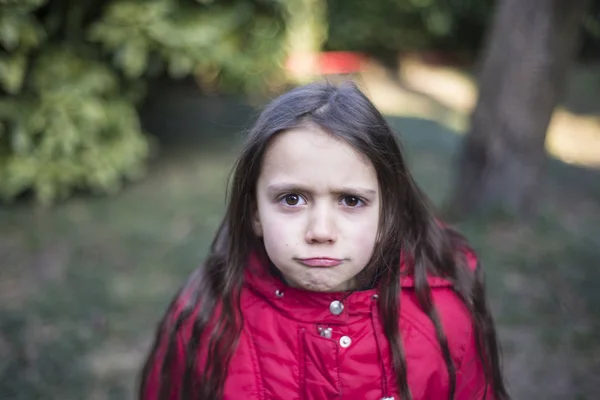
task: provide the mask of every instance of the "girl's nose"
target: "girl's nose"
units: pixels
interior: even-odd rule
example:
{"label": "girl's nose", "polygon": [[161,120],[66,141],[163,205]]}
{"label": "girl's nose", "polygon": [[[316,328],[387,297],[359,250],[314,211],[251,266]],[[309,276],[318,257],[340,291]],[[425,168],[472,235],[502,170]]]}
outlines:
{"label": "girl's nose", "polygon": [[305,238],[308,243],[334,243],[337,239],[337,228],[334,219],[333,211],[329,210],[322,208],[313,210],[309,218],[308,226],[306,232]]}

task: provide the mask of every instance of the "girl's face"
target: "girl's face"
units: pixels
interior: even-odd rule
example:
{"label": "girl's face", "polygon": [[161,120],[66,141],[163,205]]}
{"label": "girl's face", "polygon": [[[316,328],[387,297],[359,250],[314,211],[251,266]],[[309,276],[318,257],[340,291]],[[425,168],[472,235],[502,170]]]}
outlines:
{"label": "girl's face", "polygon": [[333,137],[316,126],[309,125],[277,134],[270,143],[264,156],[256,194],[257,208],[253,220],[255,233],[263,238],[267,254],[291,286],[313,291],[346,291],[354,288],[355,276],[365,268],[373,253],[378,230],[381,196],[375,169],[369,160],[346,143]]}

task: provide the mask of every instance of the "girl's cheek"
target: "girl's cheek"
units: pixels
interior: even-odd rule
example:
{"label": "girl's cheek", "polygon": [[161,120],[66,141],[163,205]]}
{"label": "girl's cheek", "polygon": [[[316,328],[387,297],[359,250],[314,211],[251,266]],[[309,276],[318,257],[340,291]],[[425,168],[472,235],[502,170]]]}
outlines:
{"label": "girl's cheek", "polygon": [[363,251],[372,251],[374,247],[376,239],[378,227],[377,224],[368,224],[370,225],[363,226],[360,230],[356,232],[355,240],[354,242],[356,247],[359,248]]}
{"label": "girl's cheek", "polygon": [[280,242],[288,242],[291,228],[288,224],[281,222],[270,222],[263,226],[265,235],[265,239]]}
{"label": "girl's cheek", "polygon": [[357,236],[360,237],[360,240],[373,240],[377,233],[379,226],[379,218],[373,216],[373,217],[365,219],[362,224],[356,224]]}

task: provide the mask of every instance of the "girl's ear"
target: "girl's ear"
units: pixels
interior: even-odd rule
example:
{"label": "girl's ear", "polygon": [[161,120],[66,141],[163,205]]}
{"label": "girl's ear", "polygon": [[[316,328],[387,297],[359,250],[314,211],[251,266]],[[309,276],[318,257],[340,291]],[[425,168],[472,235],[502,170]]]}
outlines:
{"label": "girl's ear", "polygon": [[254,233],[259,237],[263,237],[262,223],[261,225],[259,214],[257,209],[255,208],[253,212],[252,222],[253,228]]}

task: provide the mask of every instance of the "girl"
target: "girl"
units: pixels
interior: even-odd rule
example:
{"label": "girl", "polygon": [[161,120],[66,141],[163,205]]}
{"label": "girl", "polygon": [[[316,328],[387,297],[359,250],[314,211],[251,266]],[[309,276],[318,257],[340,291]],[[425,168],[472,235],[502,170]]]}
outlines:
{"label": "girl", "polygon": [[410,174],[391,128],[369,100],[350,82],[338,87],[320,82],[291,90],[268,105],[251,131],[235,167],[227,211],[206,260],[174,299],[158,330],[156,341],[143,370],[139,398],[143,400],[204,399],[301,399],[432,400],[508,399],[499,365],[498,347],[492,318],[486,304],[482,273],[471,250],[461,236],[437,221]]}

